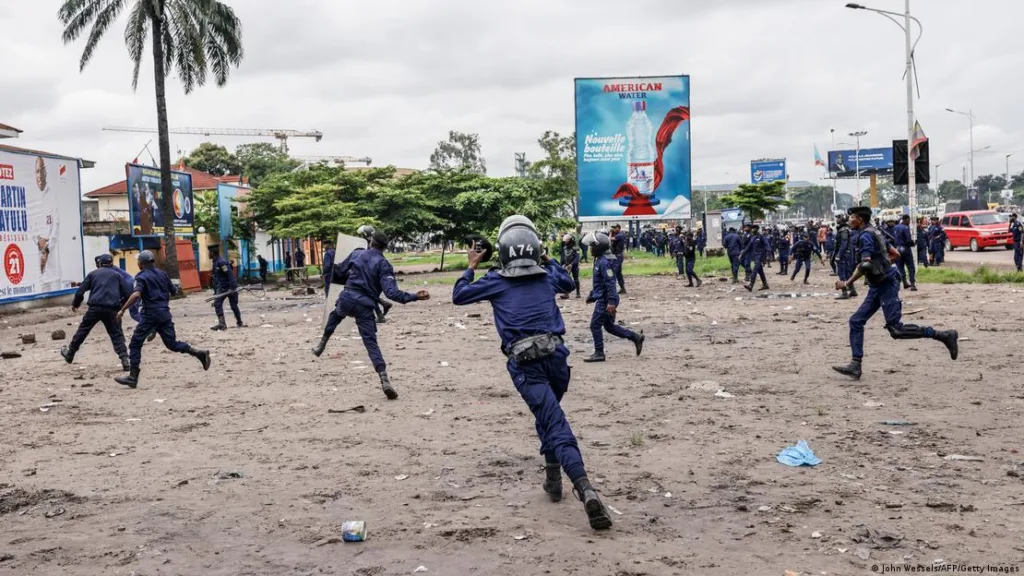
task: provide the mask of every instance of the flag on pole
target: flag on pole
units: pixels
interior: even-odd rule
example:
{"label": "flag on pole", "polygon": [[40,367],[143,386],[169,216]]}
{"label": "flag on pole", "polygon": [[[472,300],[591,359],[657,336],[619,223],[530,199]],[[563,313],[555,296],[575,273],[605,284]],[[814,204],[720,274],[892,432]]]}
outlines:
{"label": "flag on pole", "polygon": [[911,159],[916,161],[920,154],[919,146],[928,139],[923,130],[919,122],[915,120],[910,155]]}
{"label": "flag on pole", "polygon": [[814,166],[820,166],[825,167],[826,165],[821,156],[816,144],[814,146]]}

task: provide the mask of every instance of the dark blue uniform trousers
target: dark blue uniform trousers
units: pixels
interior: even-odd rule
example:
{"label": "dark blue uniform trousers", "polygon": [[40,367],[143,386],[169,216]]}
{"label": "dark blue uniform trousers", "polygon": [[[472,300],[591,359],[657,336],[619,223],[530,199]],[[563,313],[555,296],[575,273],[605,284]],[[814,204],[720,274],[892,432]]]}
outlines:
{"label": "dark blue uniform trousers", "polygon": [[849,262],[845,259],[841,258],[837,258],[836,263],[837,275],[839,280],[844,281],[850,278],[851,275]]}
{"label": "dark blue uniform trousers", "polygon": [[753,259],[754,267],[750,281],[752,286],[759,277],[764,285],[767,285],[767,279],[764,270],[764,259],[755,256]]}
{"label": "dark blue uniform trousers", "polygon": [[675,257],[676,260],[677,272],[680,276],[684,274],[684,269],[685,259],[682,253],[677,253]]}
{"label": "dark blue uniform trousers", "polygon": [[695,263],[695,259],[685,259],[685,268],[688,281],[691,283],[699,280],[694,270]]}
{"label": "dark blue uniform trousers", "polygon": [[559,346],[553,355],[537,362],[526,364],[518,364],[510,359],[507,363],[507,368],[516,388],[534,415],[536,431],[541,443],[540,451],[547,463],[559,463],[572,482],[587,476],[577,441],[560,406],[560,402],[569,385],[571,370],[567,362],[569,351],[563,346]]}
{"label": "dark blue uniform trousers", "polygon": [[573,280],[576,287],[576,296],[580,298],[580,293],[579,268],[578,264],[571,266],[570,272]]}
{"label": "dark blue uniform trousers", "polygon": [[624,278],[622,270],[623,268],[623,260],[624,254],[620,255],[616,255],[615,259],[610,262],[618,285],[622,291],[626,291]]}
{"label": "dark blue uniform trousers", "polygon": [[615,322],[615,315],[608,313],[605,302],[599,301],[595,306],[590,325],[591,330],[594,342],[595,352],[600,353],[604,353],[604,345],[602,329],[615,336],[625,339],[634,340],[637,335],[629,329],[619,326]]}
{"label": "dark blue uniform trousers", "polygon": [[[869,319],[881,308],[886,322],[885,327],[895,339],[904,328],[902,321],[902,304],[899,298],[899,292],[901,280],[898,274],[890,274],[882,286],[874,286],[869,284],[869,289],[865,299],[849,320],[850,334],[850,344],[853,358],[863,358],[864,327]],[[935,331],[930,327],[922,327],[923,337],[928,338],[934,337]],[[905,327],[917,329],[917,326],[908,325]]]}
{"label": "dark blue uniform trousers", "polygon": [[806,258],[796,257],[795,260],[796,265],[793,272],[791,276],[791,280],[795,280],[801,269],[803,267],[805,271],[804,274],[804,278],[805,282],[808,278],[811,270],[811,262],[810,258]]}
{"label": "dark blue uniform trousers", "polygon": [[902,277],[908,279],[911,285],[916,285],[916,268],[913,249],[908,247],[899,249],[900,258],[899,259],[899,269]]}
{"label": "dark blue uniform trousers", "polygon": [[738,277],[738,273],[740,265],[739,255],[729,254],[728,255],[733,278],[735,279]]}
{"label": "dark blue uniform trousers", "polygon": [[[229,304],[237,323],[241,323],[242,321],[240,310],[238,306],[239,297],[237,292],[232,292],[231,294],[219,297],[214,300],[214,307],[216,315],[220,317],[224,315],[224,311],[223,304],[225,299],[229,300]],[[229,290],[226,289],[219,292],[226,292]]]}
{"label": "dark blue uniform trousers", "polygon": [[128,354],[121,325],[116,319],[117,310],[89,306],[82,319],[79,327],[72,339],[69,348],[72,353],[77,352],[96,323],[103,324],[111,340],[115,351],[120,358]]}
{"label": "dark blue uniform trousers", "polygon": [[351,317],[355,319],[359,333],[374,368],[378,373],[386,371],[386,364],[377,341],[377,328],[375,308],[361,304],[352,297],[348,297],[344,290],[338,297],[335,310],[330,313],[325,330],[326,337],[331,336],[344,318]]}
{"label": "dark blue uniform trousers", "polygon": [[927,245],[923,245],[917,244],[917,260],[918,264],[928,268],[928,249]]}
{"label": "dark blue uniform trousers", "polygon": [[155,317],[147,316],[138,323],[130,341],[129,348],[130,367],[136,369],[140,368],[142,347],[150,333],[155,331],[160,337],[166,348],[176,353],[187,353],[191,347],[188,343],[177,340],[173,319],[168,315]]}
{"label": "dark blue uniform trousers", "polygon": [[1014,243],[1014,262],[1017,270],[1021,271],[1024,264],[1024,246],[1021,242]]}
{"label": "dark blue uniform trousers", "polygon": [[779,250],[778,260],[780,264],[780,270],[779,274],[782,275],[788,274],[789,253],[788,250]]}

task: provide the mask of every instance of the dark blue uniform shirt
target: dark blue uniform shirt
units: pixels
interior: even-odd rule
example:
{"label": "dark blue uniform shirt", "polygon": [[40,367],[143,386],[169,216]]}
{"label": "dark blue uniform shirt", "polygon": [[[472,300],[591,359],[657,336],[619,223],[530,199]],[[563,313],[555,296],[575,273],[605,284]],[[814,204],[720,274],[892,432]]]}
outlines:
{"label": "dark blue uniform shirt", "polygon": [[805,260],[809,260],[812,254],[815,250],[814,246],[807,238],[796,242],[793,246],[793,254],[795,259]]}
{"label": "dark blue uniform shirt", "polygon": [[1024,233],[1024,226],[1018,221],[1016,221],[1009,224],[1009,232],[1012,234],[1013,242],[1018,245],[1021,241],[1022,233]]}
{"label": "dark blue uniform shirt", "polygon": [[89,292],[88,306],[92,308],[103,308],[113,310],[118,310],[122,307],[123,303],[131,294],[131,288],[123,282],[121,276],[111,267],[100,267],[89,273],[78,288],[74,297],[72,305],[76,308],[80,306],[83,300],[85,292]]}
{"label": "dark blue uniform shirt", "polygon": [[741,249],[741,245],[739,235],[735,232],[728,232],[723,240],[723,245],[726,249],[728,255],[735,257],[740,255]]}
{"label": "dark blue uniform shirt", "polygon": [[626,247],[626,238],[625,233],[620,232],[611,236],[611,253],[617,256],[621,256],[624,252]]}
{"label": "dark blue uniform shirt", "polygon": [[575,290],[575,284],[563,268],[554,264],[547,264],[547,275],[538,275],[519,278],[504,278],[494,268],[474,283],[474,270],[466,270],[453,288],[453,305],[464,305],[485,301],[491,302],[496,328],[504,351],[515,342],[527,337],[545,334],[565,335],[565,325],[555,300],[556,294],[565,293]]}
{"label": "dark blue uniform shirt", "polygon": [[331,248],[324,253],[322,269],[322,275],[326,280],[331,278],[336,253],[335,249]]}
{"label": "dark blue uniform shirt", "polygon": [[593,288],[588,298],[600,302],[617,306],[619,302],[615,274],[610,261],[602,255],[595,260],[593,274]]}
{"label": "dark blue uniform shirt", "polygon": [[416,294],[408,293],[399,289],[392,266],[379,249],[356,249],[340,264],[334,267],[334,275],[337,280],[345,285],[345,293],[363,305],[373,307],[378,303],[382,292],[392,301],[404,304],[417,300]]}
{"label": "dark blue uniform shirt", "polygon": [[171,296],[178,292],[167,274],[163,270],[156,268],[149,268],[141,271],[135,278],[134,292],[140,292],[143,305],[143,317],[151,319],[170,319],[169,301]]}
{"label": "dark blue uniform shirt", "polygon": [[215,291],[229,291],[237,288],[238,286],[234,273],[228,261],[222,256],[218,256],[213,263],[213,284]]}
{"label": "dark blue uniform shirt", "polygon": [[893,236],[895,240],[895,244],[897,248],[910,248],[916,245],[910,231],[910,226],[901,223],[896,225],[893,229]]}

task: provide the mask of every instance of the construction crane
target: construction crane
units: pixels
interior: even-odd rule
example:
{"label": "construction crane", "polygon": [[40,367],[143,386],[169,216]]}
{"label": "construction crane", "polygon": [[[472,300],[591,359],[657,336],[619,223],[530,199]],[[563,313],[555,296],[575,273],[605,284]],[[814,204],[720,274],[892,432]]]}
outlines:
{"label": "construction crane", "polygon": [[[287,139],[294,137],[301,137],[314,138],[317,143],[322,139],[323,133],[317,130],[309,131],[301,131],[285,129],[233,129],[211,128],[176,128],[168,130],[169,134],[197,135],[210,136],[239,136],[272,137],[279,141],[282,152],[288,152]],[[153,133],[158,133],[157,129],[113,126],[102,128],[106,131]]]}
{"label": "construction crane", "polygon": [[336,156],[293,156],[293,158],[297,159],[309,164],[314,164],[322,162],[326,162],[346,165],[354,163],[362,163],[367,166],[371,166],[372,160],[370,157]]}

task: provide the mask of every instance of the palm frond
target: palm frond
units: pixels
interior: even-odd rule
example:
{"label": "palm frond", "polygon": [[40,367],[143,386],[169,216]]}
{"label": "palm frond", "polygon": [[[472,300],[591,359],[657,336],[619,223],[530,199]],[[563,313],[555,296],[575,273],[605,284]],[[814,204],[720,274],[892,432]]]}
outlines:
{"label": "palm frond", "polygon": [[58,17],[65,28],[61,38],[65,44],[75,41],[85,30],[97,11],[102,10],[110,0],[65,0],[58,11]]}
{"label": "palm frond", "polygon": [[145,50],[147,37],[149,33],[149,20],[146,3],[141,1],[134,5],[129,17],[124,36],[129,55],[133,63],[132,89],[137,89],[140,68]]}
{"label": "palm frond", "polygon": [[166,3],[166,16],[164,25],[171,33],[173,40],[172,50],[179,79],[182,83],[185,93],[191,92],[197,85],[201,85],[205,81],[206,67],[205,56],[202,49],[201,25],[194,20],[190,4],[193,0],[172,0]]}
{"label": "palm frond", "polygon": [[[84,70],[100,40],[112,23],[114,22],[125,7],[125,0],[102,0],[107,3],[100,11],[96,13],[91,31],[80,60],[80,70]],[[101,2],[95,2],[94,5],[98,5]]]}

